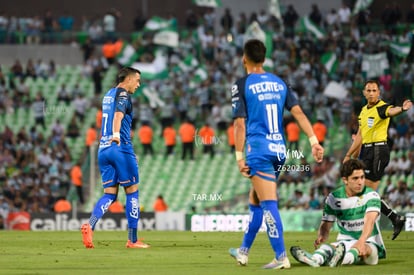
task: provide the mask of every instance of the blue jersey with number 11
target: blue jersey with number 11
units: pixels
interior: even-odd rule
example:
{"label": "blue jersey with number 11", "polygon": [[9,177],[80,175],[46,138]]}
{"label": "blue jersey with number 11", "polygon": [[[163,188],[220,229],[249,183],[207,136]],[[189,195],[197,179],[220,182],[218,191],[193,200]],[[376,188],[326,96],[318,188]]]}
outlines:
{"label": "blue jersey with number 11", "polygon": [[124,114],[124,118],[122,119],[120,133],[120,140],[121,144],[131,144],[131,140],[130,136],[131,126],[133,116],[131,98],[127,91],[121,88],[115,88],[110,89],[104,97],[102,103],[102,124],[100,144],[99,148],[102,149],[110,146],[113,132],[113,121],[115,112],[121,112]]}
{"label": "blue jersey with number 11", "polygon": [[284,81],[275,75],[270,73],[265,73],[261,74],[250,74],[238,80],[232,88],[232,96],[233,118],[241,117],[246,119],[246,143],[248,152],[260,154],[285,154],[286,150],[284,137],[283,120],[283,112],[286,107],[289,111],[293,106],[298,104],[298,101]]}

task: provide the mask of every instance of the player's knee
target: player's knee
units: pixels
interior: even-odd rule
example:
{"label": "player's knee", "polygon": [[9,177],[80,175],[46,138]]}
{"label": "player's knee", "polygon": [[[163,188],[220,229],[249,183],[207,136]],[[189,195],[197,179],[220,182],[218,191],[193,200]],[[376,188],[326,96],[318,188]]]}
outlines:
{"label": "player's knee", "polygon": [[363,259],[364,263],[368,265],[374,265],[378,264],[378,251],[377,247],[373,244],[367,244],[370,248],[371,252],[369,256],[363,257]]}

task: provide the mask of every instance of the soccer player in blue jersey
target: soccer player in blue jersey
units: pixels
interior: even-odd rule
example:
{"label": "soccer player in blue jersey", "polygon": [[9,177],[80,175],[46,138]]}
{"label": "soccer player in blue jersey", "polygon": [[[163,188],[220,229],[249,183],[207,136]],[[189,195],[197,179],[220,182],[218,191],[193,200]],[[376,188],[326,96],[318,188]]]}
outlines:
{"label": "soccer player in blue jersey", "polygon": [[266,48],[260,40],[253,39],[246,42],[244,46],[244,53],[242,59],[247,75],[237,81],[232,88],[232,101],[235,135],[235,151],[238,167],[242,175],[251,179],[252,187],[249,196],[250,220],[248,228],[245,232],[242,244],[238,249],[232,248],[228,252],[235,258],[240,265],[247,265],[249,250],[261,225],[264,217],[270,242],[275,254],[274,259],[262,268],[269,269],[281,269],[290,268],[290,263],[287,256],[284,243],[282,223],[278,208],[277,187],[276,181],[286,158],[286,150],[283,127],[283,112],[285,108],[289,110],[309,139],[312,149],[312,155],[317,162],[322,162],[324,149],[319,143],[312,129],[312,125],[303,112],[289,86],[281,79],[275,75],[267,72],[262,68],[265,60]]}
{"label": "soccer player in blue jersey", "polygon": [[119,186],[123,186],[126,194],[126,215],[128,223],[128,240],[126,244],[126,248],[149,248],[148,244],[138,241],[137,230],[140,211],[139,206],[139,196],[138,185],[139,181],[138,170],[138,165],[131,141],[130,134],[133,115],[131,96],[140,85],[140,71],[129,67],[125,67],[120,70],[117,77],[117,86],[109,90],[104,97],[102,103],[102,125],[101,136],[98,154],[98,161],[101,174],[104,191],[104,195],[98,201],[91,215],[89,222],[82,225],[81,230],[84,244],[86,248],[93,248],[93,231],[97,222],[107,211],[110,205],[116,200]]}

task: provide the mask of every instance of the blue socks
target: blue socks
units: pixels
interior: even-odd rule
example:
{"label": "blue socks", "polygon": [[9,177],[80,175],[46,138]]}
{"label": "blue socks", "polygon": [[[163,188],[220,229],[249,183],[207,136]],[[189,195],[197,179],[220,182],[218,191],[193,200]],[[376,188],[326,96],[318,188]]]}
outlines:
{"label": "blue socks", "polygon": [[261,202],[261,206],[263,210],[263,214],[267,228],[267,233],[272,247],[275,253],[275,258],[278,260],[284,259],[287,256],[284,243],[283,232],[283,227],[281,219],[278,208],[278,201],[268,200]]}
{"label": "blue socks", "polygon": [[263,211],[261,207],[261,206],[249,204],[250,214],[250,218],[248,227],[245,232],[242,244],[240,247],[240,252],[244,254],[248,254],[249,250],[251,247],[253,243],[257,233],[259,230],[262,224],[263,218]]}
{"label": "blue socks", "polygon": [[135,191],[137,192],[126,194],[126,216],[128,223],[128,238],[131,242],[135,243],[138,239],[137,234],[137,230],[140,211],[139,200],[139,191]]}
{"label": "blue socks", "polygon": [[95,206],[95,207],[91,215],[89,222],[91,226],[92,230],[94,230],[95,226],[98,221],[107,211],[110,205],[115,201],[117,196],[114,194],[107,194],[105,193],[99,200]]}

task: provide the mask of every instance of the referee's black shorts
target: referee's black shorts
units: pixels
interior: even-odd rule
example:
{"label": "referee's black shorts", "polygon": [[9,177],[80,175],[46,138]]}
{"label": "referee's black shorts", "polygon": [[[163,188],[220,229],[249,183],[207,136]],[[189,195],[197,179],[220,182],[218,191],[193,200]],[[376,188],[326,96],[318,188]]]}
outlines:
{"label": "referee's black shorts", "polygon": [[382,142],[378,143],[364,144],[362,150],[362,155],[361,159],[366,166],[365,174],[365,178],[375,182],[381,180],[382,176],[384,175],[384,171],[389,162],[390,158],[390,154],[389,147],[386,142]]}

